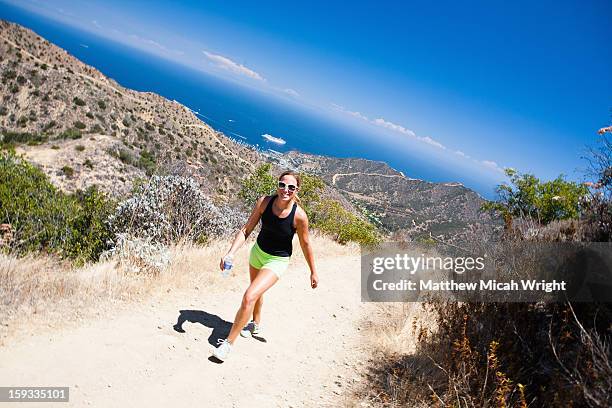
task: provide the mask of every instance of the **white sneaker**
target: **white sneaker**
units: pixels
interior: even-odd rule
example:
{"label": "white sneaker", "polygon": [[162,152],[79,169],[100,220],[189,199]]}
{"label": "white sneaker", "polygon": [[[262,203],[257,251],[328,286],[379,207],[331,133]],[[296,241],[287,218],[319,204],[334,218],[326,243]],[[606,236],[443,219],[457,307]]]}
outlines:
{"label": "white sneaker", "polygon": [[261,326],[255,322],[251,321],[241,330],[240,334],[242,337],[261,336]]}
{"label": "white sneaker", "polygon": [[218,339],[217,341],[218,347],[213,350],[213,356],[217,358],[222,361],[225,361],[229,355],[232,346],[231,345],[227,339]]}

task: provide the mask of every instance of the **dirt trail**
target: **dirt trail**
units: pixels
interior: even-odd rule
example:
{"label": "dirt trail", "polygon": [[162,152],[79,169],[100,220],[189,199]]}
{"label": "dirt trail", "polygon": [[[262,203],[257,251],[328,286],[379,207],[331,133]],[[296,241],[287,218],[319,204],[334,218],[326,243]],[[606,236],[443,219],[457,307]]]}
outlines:
{"label": "dirt trail", "polygon": [[403,173],[398,175],[396,174],[389,175],[389,174],[370,173],[358,172],[353,172],[351,173],[335,173],[332,177],[332,184],[335,185],[338,177],[341,176],[360,175],[375,176],[391,178],[404,178],[410,180],[417,180],[405,176]]}
{"label": "dirt trail", "polygon": [[[265,343],[252,338],[239,338],[228,360],[220,365],[210,360],[210,352],[214,343],[228,331],[242,294],[242,288],[216,293],[214,287],[173,291],[160,298],[137,304],[110,318],[86,321],[79,328],[32,336],[0,349],[0,386],[70,386],[70,403],[44,403],[45,406],[146,407],[262,407],[343,406],[351,388],[363,381],[360,372],[368,356],[357,323],[368,311],[369,305],[360,303],[359,256],[351,255],[318,260],[320,287],[313,291],[309,286],[308,269],[303,261],[293,260],[291,270],[266,294],[263,318]],[[181,333],[172,328],[180,317],[185,319]],[[248,281],[247,272],[243,271],[231,279]],[[19,407],[36,406],[41,404],[21,403]]]}

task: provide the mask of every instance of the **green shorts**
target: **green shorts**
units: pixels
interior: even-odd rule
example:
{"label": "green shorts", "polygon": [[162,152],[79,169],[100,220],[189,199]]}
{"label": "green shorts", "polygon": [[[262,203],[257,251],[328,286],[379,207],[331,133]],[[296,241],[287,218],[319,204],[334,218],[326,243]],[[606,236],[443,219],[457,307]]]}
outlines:
{"label": "green shorts", "polygon": [[265,252],[255,243],[251,249],[249,259],[249,264],[255,268],[260,269],[264,268],[272,270],[277,276],[279,280],[289,266],[290,257],[274,256]]}

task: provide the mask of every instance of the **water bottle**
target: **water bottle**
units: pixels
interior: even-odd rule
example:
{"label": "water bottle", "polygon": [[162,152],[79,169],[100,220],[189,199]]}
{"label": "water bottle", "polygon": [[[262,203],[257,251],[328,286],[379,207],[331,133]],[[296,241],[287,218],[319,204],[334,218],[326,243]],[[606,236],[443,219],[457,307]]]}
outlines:
{"label": "water bottle", "polygon": [[223,258],[223,268],[222,275],[224,278],[229,276],[229,272],[233,265],[233,256],[229,255]]}

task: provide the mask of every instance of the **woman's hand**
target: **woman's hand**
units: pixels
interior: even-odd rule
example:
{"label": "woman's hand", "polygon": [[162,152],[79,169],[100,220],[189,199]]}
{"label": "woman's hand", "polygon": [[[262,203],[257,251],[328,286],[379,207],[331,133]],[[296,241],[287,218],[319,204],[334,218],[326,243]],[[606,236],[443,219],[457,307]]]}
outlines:
{"label": "woman's hand", "polygon": [[319,279],[317,274],[312,272],[310,276],[311,286],[313,289],[317,287],[318,285]]}

